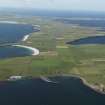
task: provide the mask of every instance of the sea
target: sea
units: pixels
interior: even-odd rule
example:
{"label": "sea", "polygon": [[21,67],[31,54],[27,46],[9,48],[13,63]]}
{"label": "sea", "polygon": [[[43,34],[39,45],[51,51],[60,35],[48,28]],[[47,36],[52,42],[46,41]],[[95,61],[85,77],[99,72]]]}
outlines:
{"label": "sea", "polygon": [[18,44],[18,42],[21,42],[23,38],[27,35],[31,35],[29,34],[35,32],[39,31],[38,29],[34,29],[36,28],[30,24],[19,24],[11,22],[12,23],[7,22],[9,23],[1,22],[0,25],[0,58],[3,59],[5,58],[6,60],[6,58],[19,57],[25,56],[32,55],[33,51],[26,48],[13,46],[14,44]]}

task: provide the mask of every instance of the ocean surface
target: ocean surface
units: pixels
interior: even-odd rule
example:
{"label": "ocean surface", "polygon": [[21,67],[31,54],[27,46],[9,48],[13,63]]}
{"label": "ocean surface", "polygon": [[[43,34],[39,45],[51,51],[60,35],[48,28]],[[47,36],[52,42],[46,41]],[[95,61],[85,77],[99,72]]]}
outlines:
{"label": "ocean surface", "polygon": [[32,55],[33,51],[32,51],[28,49],[19,47],[11,46],[3,46],[1,47],[0,48],[0,59],[3,59],[17,57],[21,57],[25,56]]}
{"label": "ocean surface", "polygon": [[[33,52],[30,50],[25,48],[21,48],[20,46],[20,48],[15,46],[10,46],[12,45],[8,46],[8,45],[12,43],[13,45],[13,43],[17,43],[23,39],[25,35],[27,35],[33,32],[35,32],[40,31],[36,29],[30,24],[21,24],[5,23],[0,23],[0,58],[3,58],[1,59],[6,58],[15,57],[26,56],[31,55]],[[7,45],[7,46],[3,46],[6,45]]]}
{"label": "ocean surface", "polygon": [[48,82],[39,78],[33,79],[20,80],[14,81],[9,82],[9,81],[0,82],[0,104],[3,105],[105,105],[105,95],[103,95],[99,93],[84,85],[81,80],[73,77],[68,77],[65,76],[61,77],[54,77],[50,78],[51,80],[55,82],[56,83]]}
{"label": "ocean surface", "polygon": [[19,24],[5,23],[0,23],[0,43],[4,43],[2,42],[7,43],[15,43],[23,39],[24,36],[33,32],[38,31],[36,30],[35,30],[33,26],[29,24]]}

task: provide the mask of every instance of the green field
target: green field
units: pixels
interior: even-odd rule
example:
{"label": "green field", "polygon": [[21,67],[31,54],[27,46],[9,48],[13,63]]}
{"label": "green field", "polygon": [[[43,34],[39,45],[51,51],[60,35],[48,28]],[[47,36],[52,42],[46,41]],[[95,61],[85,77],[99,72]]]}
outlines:
{"label": "green field", "polygon": [[101,84],[105,85],[105,45],[83,45],[79,46],[67,45],[66,44],[67,41],[71,41],[79,38],[83,38],[88,36],[99,35],[105,35],[105,32],[97,31],[96,32],[97,28],[87,27],[74,26],[69,24],[65,24],[55,21],[52,19],[42,18],[38,17],[24,18],[17,18],[13,16],[8,17],[5,17],[5,20],[9,20],[21,22],[26,22],[35,25],[40,25],[41,30],[40,32],[32,33],[27,41],[23,43],[24,42],[18,42],[21,44],[31,46],[36,48],[40,50],[40,55],[36,56],[21,57],[8,59],[0,60],[0,80],[4,80],[9,78],[9,76],[15,75],[30,76],[34,77],[43,76],[49,76],[66,74],[69,75],[77,75],[85,78],[89,83],[93,84],[97,84],[101,85]]}

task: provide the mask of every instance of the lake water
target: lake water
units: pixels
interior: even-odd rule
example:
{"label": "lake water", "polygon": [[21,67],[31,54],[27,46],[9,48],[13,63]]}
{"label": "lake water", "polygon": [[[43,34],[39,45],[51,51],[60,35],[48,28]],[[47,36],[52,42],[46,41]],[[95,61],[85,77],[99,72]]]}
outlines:
{"label": "lake water", "polygon": [[68,44],[76,45],[87,44],[105,44],[105,36],[95,36],[91,37],[82,38],[72,41],[66,43]]}
{"label": "lake water", "polygon": [[40,78],[24,80],[20,80],[13,82],[0,82],[0,104],[3,105],[105,105],[105,95],[103,95],[99,93],[96,92],[83,84],[81,80],[73,77],[52,77],[51,80],[56,81],[56,83],[46,82],[45,81],[40,79]]}
{"label": "lake water", "polygon": [[30,34],[30,33],[39,31],[38,29],[34,29],[36,28],[34,27],[30,24],[21,24],[5,23],[0,23],[0,58],[4,58],[15,57],[24,56],[31,55],[33,52],[28,49],[25,48],[21,48],[14,46],[15,47],[11,46],[4,46],[4,47],[1,45],[12,43],[17,43],[23,39],[25,35]]}

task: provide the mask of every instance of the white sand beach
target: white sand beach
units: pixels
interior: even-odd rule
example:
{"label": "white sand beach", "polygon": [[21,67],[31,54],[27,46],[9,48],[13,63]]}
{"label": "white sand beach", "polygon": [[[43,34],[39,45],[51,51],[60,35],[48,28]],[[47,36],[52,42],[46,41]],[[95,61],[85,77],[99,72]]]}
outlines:
{"label": "white sand beach", "polygon": [[29,35],[25,35],[22,40],[22,41],[26,41],[29,37]]}
{"label": "white sand beach", "polygon": [[33,51],[32,55],[35,56],[35,55],[39,55],[39,50],[35,48],[29,46],[19,45],[12,45],[12,46],[24,48],[28,49]]}

